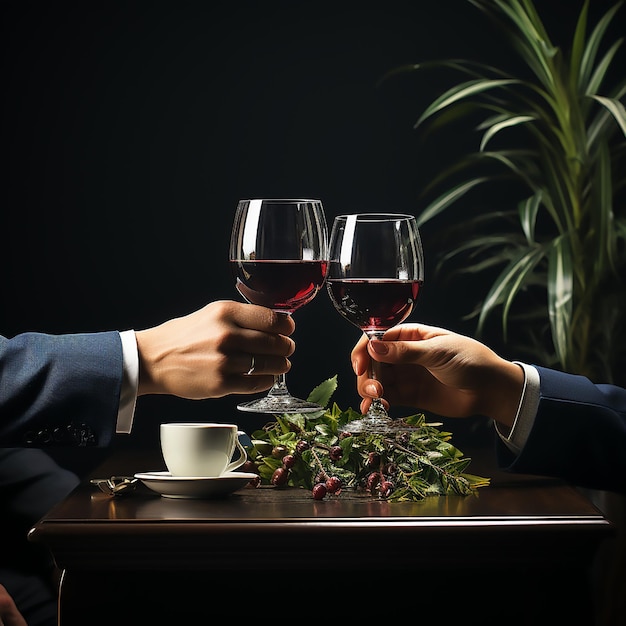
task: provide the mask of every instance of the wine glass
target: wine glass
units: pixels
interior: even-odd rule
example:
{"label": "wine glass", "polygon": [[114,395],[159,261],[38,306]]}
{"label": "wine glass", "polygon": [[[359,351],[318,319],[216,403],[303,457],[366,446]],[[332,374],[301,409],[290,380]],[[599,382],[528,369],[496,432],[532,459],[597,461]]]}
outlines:
{"label": "wine glass", "polygon": [[[328,229],[321,201],[309,199],[250,199],[239,201],[232,228],[230,246],[230,263],[236,282],[236,288],[247,302],[267,307],[288,316],[312,300],[323,286],[328,267]],[[287,388],[285,374],[275,376],[274,385],[265,397],[239,404],[238,409],[243,411],[280,414],[285,413],[306,413],[323,410],[323,406],[291,396]]]}
{"label": "wine glass", "polygon": [[[386,213],[382,214],[361,213],[349,215],[340,215],[335,218],[330,236],[329,267],[326,283],[328,292],[335,308],[343,317],[366,333],[369,338],[382,338],[385,331],[405,320],[412,311],[423,280],[423,249],[415,217],[411,215]],[[350,422],[345,428],[352,433],[388,433],[411,430],[410,426],[402,420],[395,420],[390,417],[380,399],[373,399],[370,408],[362,418]],[[369,376],[376,376],[373,370]]]}

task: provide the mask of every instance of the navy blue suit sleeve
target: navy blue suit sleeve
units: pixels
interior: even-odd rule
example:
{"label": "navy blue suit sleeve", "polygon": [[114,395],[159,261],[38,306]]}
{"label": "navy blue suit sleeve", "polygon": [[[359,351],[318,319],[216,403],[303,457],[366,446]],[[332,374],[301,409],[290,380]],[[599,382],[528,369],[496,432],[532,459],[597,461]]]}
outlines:
{"label": "navy blue suit sleeve", "polygon": [[535,422],[526,444],[517,458],[502,443],[498,442],[498,458],[501,466],[515,472],[559,477],[579,486],[613,491],[626,492],[626,389],[612,385],[593,383],[587,378],[537,366],[540,376],[540,400]]}
{"label": "navy blue suit sleeve", "polygon": [[103,447],[109,444],[115,431],[123,373],[123,358],[121,340],[117,331],[85,334],[50,335],[39,333],[23,333],[10,339],[0,336],[0,447],[98,446]]}

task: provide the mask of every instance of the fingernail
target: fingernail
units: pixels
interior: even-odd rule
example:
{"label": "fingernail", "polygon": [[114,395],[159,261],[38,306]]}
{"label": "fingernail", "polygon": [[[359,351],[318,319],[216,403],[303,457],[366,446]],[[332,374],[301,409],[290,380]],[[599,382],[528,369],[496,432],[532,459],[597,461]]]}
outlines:
{"label": "fingernail", "polygon": [[378,354],[384,355],[388,353],[388,347],[384,341],[373,340],[369,343],[371,343],[372,350]]}
{"label": "fingernail", "polygon": [[365,386],[365,391],[369,396],[378,397],[377,387],[373,384],[369,384]]}

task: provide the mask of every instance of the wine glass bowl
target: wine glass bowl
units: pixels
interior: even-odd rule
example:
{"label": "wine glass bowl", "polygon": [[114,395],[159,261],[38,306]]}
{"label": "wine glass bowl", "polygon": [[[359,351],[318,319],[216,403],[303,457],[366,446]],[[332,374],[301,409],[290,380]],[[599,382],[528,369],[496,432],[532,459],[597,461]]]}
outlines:
{"label": "wine glass bowl", "polygon": [[[298,199],[252,199],[239,201],[231,233],[229,259],[237,290],[247,302],[263,306],[283,314],[290,315],[313,299],[323,286],[328,268],[328,231],[322,203],[318,200]],[[321,406],[292,396],[287,389],[285,375],[275,376],[274,385],[265,397],[239,404],[238,409],[244,411],[280,414],[285,413],[306,413],[325,409]]]}
{"label": "wine glass bowl", "polygon": [[[407,214],[379,213],[362,213],[349,215],[339,215],[334,220],[329,243],[329,266],[326,284],[330,298],[336,310],[349,322],[363,331],[370,338],[382,338],[386,330],[404,321],[412,312],[424,278],[423,249],[415,217]],[[351,433],[387,433],[410,430],[410,426],[401,420],[392,420],[380,399],[373,399],[369,410],[361,419],[350,422],[348,426]],[[372,369],[371,376],[376,376]]]}
{"label": "wine glass bowl", "polygon": [[270,308],[279,312],[290,314],[313,299],[322,286],[327,266],[326,262],[308,261],[268,260],[233,261],[234,270],[236,277],[236,288],[246,301]]}
{"label": "wine glass bowl", "polygon": [[333,280],[327,284],[333,303],[340,314],[349,321],[371,337],[382,337],[385,331],[405,320],[412,311],[421,283],[417,281],[393,280],[372,278],[367,280],[357,279],[345,279]]}

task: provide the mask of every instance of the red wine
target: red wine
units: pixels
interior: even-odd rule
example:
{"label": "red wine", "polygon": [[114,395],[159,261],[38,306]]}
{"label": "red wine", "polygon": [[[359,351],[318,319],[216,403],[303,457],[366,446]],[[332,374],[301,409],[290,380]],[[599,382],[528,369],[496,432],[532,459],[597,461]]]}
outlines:
{"label": "red wine", "polygon": [[383,279],[327,279],[327,286],[331,299],[338,312],[350,322],[364,331],[381,331],[386,330],[398,324],[407,318],[412,311],[419,291],[421,281],[415,280]]}
{"label": "red wine", "polygon": [[311,301],[322,287],[328,268],[328,261],[257,260],[259,261],[230,261],[236,281],[236,287],[241,294],[248,302],[268,307],[272,309],[290,313]]}

